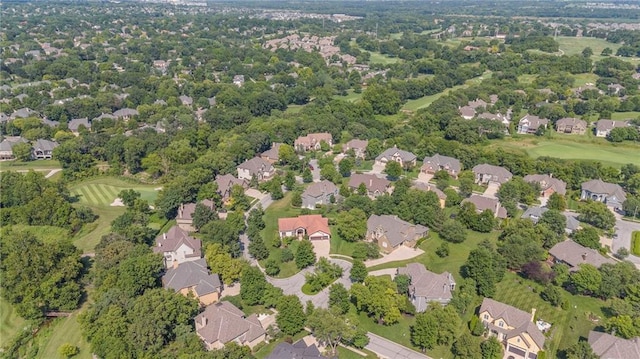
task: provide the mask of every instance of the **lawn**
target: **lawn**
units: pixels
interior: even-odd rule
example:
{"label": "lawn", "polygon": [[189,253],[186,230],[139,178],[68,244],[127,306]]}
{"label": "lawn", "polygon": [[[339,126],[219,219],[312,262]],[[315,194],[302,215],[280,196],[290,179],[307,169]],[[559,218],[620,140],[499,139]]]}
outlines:
{"label": "lawn", "polygon": [[613,112],[611,115],[611,119],[614,120],[623,120],[636,119],[640,116],[640,112],[636,112],[632,111],[633,112]]}
{"label": "lawn", "polygon": [[349,242],[344,240],[339,236],[334,225],[331,229],[332,234],[330,242],[330,254],[338,254],[348,256],[352,256],[353,251],[356,244],[356,242]]}
{"label": "lawn", "polygon": [[632,234],[631,252],[633,255],[640,256],[640,231],[634,231]]}
{"label": "lawn", "polygon": [[[277,345],[285,341],[287,337],[283,337],[276,340],[274,340],[259,349],[254,355],[258,359],[263,359],[267,357],[274,349]],[[291,337],[290,337],[294,343],[308,335],[310,333],[303,331]]]}
{"label": "lawn", "polygon": [[505,140],[494,143],[498,146],[524,150],[530,157],[537,158],[543,156],[549,156],[563,159],[586,160],[595,160],[607,165],[613,166],[618,168],[627,163],[633,163],[640,166],[640,156],[636,155],[640,149],[640,146],[631,144],[615,145],[609,143],[602,139],[589,139],[583,136],[566,137],[572,135],[558,135],[552,140],[542,140],[534,139],[528,140],[521,138],[514,140]]}
{"label": "lawn", "polygon": [[373,64],[376,63],[385,65],[399,62],[402,60],[396,57],[390,57],[382,54],[378,52],[370,52],[370,59],[369,63]]}
{"label": "lawn", "polygon": [[8,344],[17,333],[25,326],[26,322],[24,319],[17,315],[12,305],[4,299],[0,297],[0,347],[3,347]]}
{"label": "lawn", "polygon": [[462,85],[455,86],[451,88],[448,88],[442,92],[433,95],[427,96],[422,97],[414,100],[408,100],[401,109],[411,111],[416,111],[419,109],[428,107],[432,103],[444,95],[451,91],[455,91],[469,86],[478,83],[487,77],[491,76],[491,71],[486,71],[483,75],[466,81],[466,83]]}
{"label": "lawn", "polygon": [[337,99],[350,102],[356,102],[360,100],[362,96],[362,92],[358,93],[354,92],[354,90],[353,89],[349,89],[346,96],[342,96],[338,95],[333,96],[334,99]]}
{"label": "lawn", "polygon": [[80,350],[79,354],[73,358],[82,359],[91,359],[92,357],[90,346],[83,336],[80,325],[77,320],[80,311],[76,311],[70,316],[66,318],[59,318],[54,321],[52,325],[53,329],[47,340],[43,341],[38,352],[38,358],[55,358],[59,357],[58,352],[58,348],[63,344],[68,343],[77,346]]}
{"label": "lawn", "polygon": [[370,358],[376,358],[378,357],[374,354],[366,350],[358,350],[368,354],[365,356],[363,356],[347,348],[341,346],[337,346],[337,354],[338,358],[343,359],[349,359]]}
{"label": "lawn", "polygon": [[584,86],[589,83],[590,84],[595,84],[599,76],[591,73],[585,73],[583,74],[576,74],[572,76],[575,78],[574,86],[578,87],[583,86]]}
{"label": "lawn", "polygon": [[603,39],[590,37],[579,37],[559,36],[554,39],[560,44],[559,48],[567,55],[572,55],[581,54],[585,47],[589,47],[593,50],[594,58],[599,59],[601,53],[606,47],[611,48],[614,54],[621,45],[609,42]]}
{"label": "lawn", "polygon": [[0,170],[5,171],[30,170],[30,169],[37,170],[49,170],[59,168],[61,168],[60,163],[55,160],[39,160],[24,162],[15,160],[17,161],[4,161],[0,162]]}
{"label": "lawn", "polygon": [[50,243],[52,242],[59,241],[62,239],[70,239],[69,231],[63,228],[51,226],[40,226],[18,225],[14,225],[10,227],[16,231],[29,233],[46,243]]}

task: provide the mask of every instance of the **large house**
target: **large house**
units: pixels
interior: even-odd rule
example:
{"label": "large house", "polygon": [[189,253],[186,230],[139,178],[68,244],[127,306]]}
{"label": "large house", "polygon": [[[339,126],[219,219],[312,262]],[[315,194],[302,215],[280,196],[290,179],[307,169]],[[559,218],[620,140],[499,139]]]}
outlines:
{"label": "large house", "polygon": [[617,208],[621,208],[626,199],[626,195],[623,189],[617,184],[605,182],[599,179],[584,182],[582,185],[581,200],[588,200],[588,199],[604,203],[610,207]]}
{"label": "large house", "polygon": [[615,128],[622,128],[630,126],[628,121],[617,121],[602,119],[595,122],[595,137],[604,137],[608,136],[611,131]]}
{"label": "large house", "polygon": [[274,142],[269,150],[262,152],[260,156],[263,159],[271,163],[271,164],[275,163],[279,161],[279,150],[282,144],[283,143],[278,143]]}
{"label": "large house", "polygon": [[139,115],[139,112],[137,110],[129,108],[125,108],[117,110],[113,114],[113,116],[118,119],[127,120],[131,119],[134,115],[135,116]]}
{"label": "large house", "polygon": [[277,345],[272,352],[266,359],[329,359],[322,355],[315,343],[308,344],[302,339],[301,339],[292,344],[285,342],[283,342]]}
{"label": "large house", "polygon": [[189,236],[188,232],[177,226],[173,226],[166,232],[156,237],[156,246],[152,248],[154,253],[162,253],[165,266],[168,268],[173,267],[187,261],[194,261],[200,259],[202,256],[202,245],[201,240]]}
{"label": "large house", "polygon": [[570,271],[574,271],[578,270],[580,265],[585,264],[589,264],[598,268],[603,264],[608,263],[613,264],[616,262],[612,259],[604,256],[594,249],[585,247],[571,240],[565,240],[553,246],[549,251],[549,253],[552,257],[555,263],[564,263],[570,267]]}
{"label": "large house", "polygon": [[207,350],[222,349],[226,343],[234,342],[241,346],[245,345],[252,348],[265,340],[266,333],[258,317],[254,314],[246,317],[244,313],[230,302],[223,301],[209,306],[201,313],[194,318],[196,332],[203,341]]}
{"label": "large house", "polygon": [[543,197],[548,197],[555,193],[562,195],[566,195],[566,182],[556,178],[554,178],[550,175],[542,174],[535,174],[533,175],[528,175],[523,178],[526,182],[530,183],[534,183],[539,185],[541,190],[540,195]]}
{"label": "large house", "polygon": [[376,165],[383,166],[392,161],[398,162],[404,168],[408,168],[412,167],[416,165],[416,155],[410,152],[399,149],[395,146],[386,150],[376,157],[375,162]]}
{"label": "large house", "polygon": [[459,160],[454,158],[437,154],[431,157],[425,157],[421,168],[421,172],[428,174],[434,174],[437,172],[442,170],[447,172],[452,178],[457,178],[462,169],[462,166]]}
{"label": "large house", "polygon": [[175,263],[173,267],[168,269],[162,278],[163,288],[172,289],[186,296],[193,295],[204,306],[211,304],[219,300],[222,289],[222,285],[218,274],[210,274],[205,259],[201,258],[194,261],[187,261],[179,264]]}
{"label": "large house", "polygon": [[69,130],[77,137],[80,133],[80,126],[82,126],[87,130],[91,130],[91,124],[88,119],[89,118],[77,118],[69,121],[67,125]]}
{"label": "large house", "polygon": [[421,225],[415,225],[400,219],[394,215],[371,215],[367,221],[367,227],[366,240],[376,242],[381,249],[386,253],[390,253],[402,245],[409,247],[415,247],[418,240],[428,235],[428,228]]}
{"label": "large house", "polygon": [[250,181],[255,177],[259,181],[266,181],[275,175],[275,169],[271,163],[259,157],[255,157],[249,160],[248,160],[237,166],[238,179]]}
{"label": "large house", "polygon": [[367,195],[372,198],[376,198],[381,195],[392,192],[391,182],[386,179],[378,177],[372,174],[353,174],[349,179],[349,188],[353,191],[357,191],[360,185],[364,185],[367,191]]}
{"label": "large house", "polygon": [[434,301],[446,306],[452,300],[452,292],[455,288],[456,283],[451,273],[447,272],[437,274],[427,270],[423,264],[419,263],[411,263],[404,267],[397,268],[397,275],[406,275],[410,277],[409,296],[412,303],[415,307],[417,312],[424,312],[427,308],[430,302]]}
{"label": "large house", "polygon": [[538,328],[534,322],[535,309],[530,313],[521,310],[511,306],[486,297],[483,301],[479,310],[479,318],[485,327],[489,335],[495,336],[503,345],[505,349],[505,353],[504,358],[515,359],[537,359],[539,352],[543,350],[545,341],[545,336]]}
{"label": "large house", "polygon": [[423,191],[429,192],[433,192],[437,195],[440,205],[441,208],[445,208],[446,204],[447,195],[442,191],[439,189],[434,185],[430,183],[418,182],[417,181],[413,183],[412,188]]}
{"label": "large house", "polygon": [[496,166],[488,164],[480,164],[473,167],[472,171],[475,177],[475,183],[482,184],[486,184],[493,183],[502,184],[510,180],[513,176],[511,172],[504,167]]}
{"label": "large house", "polygon": [[310,186],[305,189],[301,196],[302,200],[302,208],[316,209],[316,205],[325,205],[331,203],[333,197],[334,202],[338,198],[339,192],[337,186],[331,182],[324,179],[323,181],[311,184]]}
{"label": "large house", "polygon": [[561,118],[556,123],[556,130],[558,133],[573,134],[577,134],[582,135],[586,133],[587,125],[586,121],[574,118]]}
{"label": "large house", "polygon": [[51,159],[53,155],[53,150],[58,146],[58,142],[41,139],[35,141],[32,147],[32,157],[35,159]]}
{"label": "large house", "polygon": [[[186,204],[181,204],[178,209],[176,219],[177,225],[182,229],[189,232],[195,231],[195,227],[193,227],[193,216],[195,213],[196,203],[188,203]],[[207,199],[200,202],[202,204],[212,210],[215,210],[215,204],[210,200]]]}
{"label": "large house", "polygon": [[501,206],[500,201],[496,198],[487,197],[477,194],[473,194],[469,197],[461,202],[464,203],[469,202],[474,204],[476,209],[477,213],[481,213],[487,210],[491,211],[494,215],[495,218],[503,219],[507,218],[507,212],[505,208]]}
{"label": "large house", "polygon": [[246,189],[250,186],[246,180],[239,179],[230,174],[226,174],[224,175],[218,175],[215,180],[218,188],[217,192],[221,197],[223,202],[227,202],[230,198],[232,189],[234,185],[238,185],[245,189]]}
{"label": "large house", "polygon": [[[521,215],[521,219],[527,219],[531,220],[534,224],[538,223],[544,213],[548,211],[549,209],[545,207],[531,206]],[[580,228],[580,223],[575,217],[568,215],[564,214],[566,219],[565,230],[566,234],[570,234]]]}
{"label": "large house", "polygon": [[0,144],[0,160],[4,160],[15,159],[15,156],[13,152],[13,148],[16,144],[23,143],[28,143],[28,141],[22,137],[16,136],[11,137],[6,137]]}
{"label": "large house", "polygon": [[326,142],[329,146],[333,146],[332,135],[329,133],[311,133],[306,136],[302,136],[297,138],[294,142],[294,147],[298,152],[302,152],[321,149],[321,142]]}
{"label": "large house", "polygon": [[364,159],[366,156],[366,149],[368,144],[368,140],[351,139],[353,140],[348,141],[343,147],[343,153],[347,153],[348,151],[353,150],[355,158],[359,158]]}
{"label": "large house", "polygon": [[545,118],[540,118],[537,116],[528,114],[519,120],[518,125],[517,133],[522,134],[535,134],[541,128],[546,129],[549,122],[549,120]]}
{"label": "large house", "polygon": [[318,214],[312,215],[301,215],[297,217],[289,218],[278,218],[278,229],[280,238],[289,237],[295,237],[302,238],[306,235],[311,240],[328,240],[331,238],[331,234],[327,219]]}
{"label": "large house", "polygon": [[626,339],[611,335],[611,334],[593,331],[590,331],[588,337],[588,342],[596,356],[605,359],[619,359],[640,358],[640,337],[635,337],[630,339]]}

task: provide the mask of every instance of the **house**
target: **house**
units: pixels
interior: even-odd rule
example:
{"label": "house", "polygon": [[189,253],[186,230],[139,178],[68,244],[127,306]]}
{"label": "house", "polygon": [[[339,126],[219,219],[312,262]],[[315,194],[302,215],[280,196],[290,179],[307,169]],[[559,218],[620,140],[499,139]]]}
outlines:
{"label": "house", "polygon": [[409,247],[415,247],[418,240],[428,235],[428,228],[421,225],[415,225],[400,219],[394,215],[371,215],[367,221],[367,227],[366,240],[376,242],[381,249],[386,253],[390,253],[402,245]]}
{"label": "house", "polygon": [[[188,203],[186,204],[181,204],[178,209],[176,219],[177,225],[183,230],[191,232],[197,230],[193,226],[193,216],[195,212],[196,207],[196,203]],[[205,200],[199,202],[212,210],[215,210],[215,206],[212,200],[205,199]]]}
{"label": "house", "polygon": [[615,264],[615,260],[604,256],[594,249],[585,247],[571,240],[566,240],[556,244],[549,251],[549,253],[552,257],[555,263],[562,263],[566,264],[570,267],[570,271],[574,271],[578,270],[580,265],[585,264],[589,264],[599,268],[601,265],[606,263]]}
{"label": "house", "polygon": [[519,120],[518,125],[517,133],[522,134],[535,134],[541,128],[547,129],[548,124],[549,120],[545,118],[540,118],[537,116],[528,114]]}
{"label": "house", "polygon": [[625,92],[626,88],[622,85],[617,83],[613,84],[609,84],[607,87],[608,93],[611,95],[616,95],[621,96],[625,94]]}
{"label": "house", "polygon": [[124,120],[128,120],[135,116],[139,115],[139,113],[137,110],[128,108],[124,108],[114,112],[113,115],[115,118]]}
{"label": "house", "polygon": [[527,182],[536,184],[540,186],[541,193],[539,194],[543,197],[548,197],[555,193],[562,195],[566,195],[566,182],[556,178],[553,178],[552,175],[542,174],[536,174],[532,175],[528,175],[523,178]]}
{"label": "house", "polygon": [[19,109],[14,111],[10,116],[11,119],[22,118],[34,117],[37,116],[37,112],[29,108],[21,108]]}
{"label": "house", "polygon": [[233,84],[234,84],[239,87],[242,87],[245,81],[244,75],[235,75],[233,78]]}
{"label": "house", "polygon": [[404,168],[408,168],[412,167],[416,165],[416,155],[408,151],[401,150],[395,146],[388,149],[383,152],[375,158],[375,164],[379,166],[385,166],[388,162],[393,161],[397,162]]}
{"label": "house", "polygon": [[28,143],[28,141],[22,137],[16,136],[7,136],[0,144],[0,160],[4,160],[15,159],[15,155],[13,153],[13,148],[16,144],[23,143]]}
{"label": "house", "polygon": [[603,359],[617,359],[640,358],[640,337],[635,337],[630,339],[626,339],[611,335],[611,334],[593,331],[590,331],[588,337],[588,342],[596,356]]}
{"label": "house", "polygon": [[365,140],[353,139],[349,141],[343,146],[343,153],[347,153],[348,151],[353,150],[355,158],[359,158],[364,159],[366,156],[366,149],[368,144],[368,140]]}
{"label": "house", "polygon": [[269,150],[265,151],[261,153],[260,158],[270,162],[271,164],[275,163],[279,161],[279,150],[282,143],[276,143],[274,142]]}
{"label": "house", "polygon": [[218,275],[209,273],[205,259],[201,258],[192,261],[186,261],[179,264],[175,260],[172,267],[168,269],[162,278],[162,284],[165,289],[172,289],[186,296],[193,295],[204,306],[211,304],[219,300],[222,288],[222,284]]}
{"label": "house", "polygon": [[476,113],[475,109],[469,106],[464,106],[459,108],[459,113],[463,119],[470,120],[474,118]]}
{"label": "house", "polygon": [[602,119],[595,122],[595,133],[596,137],[607,137],[613,128],[622,128],[630,126],[628,121],[617,121]]}
{"label": "house", "polygon": [[89,131],[91,130],[91,124],[88,119],[89,118],[76,118],[78,119],[73,119],[69,121],[67,125],[69,130],[76,136],[80,135],[79,134],[80,126],[84,126],[85,129]]}
{"label": "house", "polygon": [[268,180],[275,175],[275,169],[271,163],[259,157],[255,157],[249,160],[248,160],[237,166],[238,179],[244,180],[251,181],[254,177],[260,182]]}
{"label": "house", "polygon": [[329,133],[312,133],[305,136],[298,137],[294,142],[294,146],[295,150],[299,152],[303,152],[313,150],[321,150],[321,142],[325,141],[329,146],[333,146],[332,135]]}
{"label": "house", "polygon": [[493,183],[502,184],[508,181],[513,177],[512,173],[503,167],[486,164],[480,164],[473,167],[472,171],[475,177],[475,183],[480,184],[488,184]]}
{"label": "house", "polygon": [[[522,219],[529,219],[535,224],[537,224],[543,214],[549,210],[548,208],[544,207],[534,206],[530,206],[521,216]],[[571,234],[579,228],[580,228],[580,223],[575,217],[568,215],[564,214],[565,218],[566,218],[565,231],[567,234]]]}
{"label": "house", "polygon": [[197,260],[202,257],[202,245],[201,240],[189,236],[188,232],[177,226],[172,226],[167,232],[157,236],[155,240],[156,244],[153,248],[153,253],[162,253],[163,255],[165,267],[170,268],[185,262]]}
{"label": "house", "polygon": [[430,192],[434,192],[437,196],[439,200],[440,206],[442,208],[444,208],[446,204],[446,200],[447,196],[444,192],[439,189],[434,185],[429,183],[418,182],[414,182],[412,186],[412,188],[413,188],[424,191]]}
{"label": "house", "polygon": [[607,206],[615,208],[621,208],[626,199],[626,194],[622,188],[622,187],[617,184],[605,182],[599,179],[584,182],[582,185],[581,200],[591,200],[605,203]]}
{"label": "house", "polygon": [[479,109],[480,108],[486,108],[488,104],[488,103],[481,99],[478,99],[477,97],[477,99],[473,101],[469,101],[467,105],[475,110]]}
{"label": "house", "polygon": [[278,344],[266,359],[326,359],[328,358],[322,355],[315,343],[307,344],[303,339],[301,339],[292,344],[285,342]]}
{"label": "house", "polygon": [[436,154],[431,157],[425,157],[421,169],[422,173],[430,174],[434,174],[437,172],[442,170],[447,172],[452,178],[457,178],[462,169],[460,161],[455,158]]}
{"label": "house", "polygon": [[280,238],[289,237],[296,237],[300,238],[307,236],[311,240],[330,240],[331,234],[327,219],[318,214],[313,215],[301,215],[297,217],[289,218],[278,218],[278,229]]}
{"label": "house", "polygon": [[511,306],[494,300],[489,298],[484,298],[479,310],[479,318],[490,335],[495,336],[503,344],[505,351],[505,358],[522,359],[536,359],[539,352],[543,350],[545,340],[545,336],[537,327],[534,323],[536,309],[532,309],[531,313],[526,312]]}
{"label": "house", "polygon": [[331,182],[326,180],[320,181],[322,182],[313,183],[308,187],[305,190],[301,195],[302,199],[302,208],[315,209],[317,205],[324,205],[332,203],[332,197],[334,202],[339,196],[339,191],[337,186]]}
{"label": "house", "polygon": [[41,139],[35,141],[32,147],[32,157],[35,159],[51,159],[53,154],[53,150],[58,146],[58,142]]}
{"label": "house", "polygon": [[223,202],[227,202],[230,198],[232,189],[234,185],[238,185],[245,189],[249,188],[249,183],[245,180],[239,179],[230,174],[226,174],[224,175],[218,175],[215,180],[218,188],[217,193],[220,194],[221,198]]}
{"label": "house", "polygon": [[206,307],[205,310],[194,318],[195,325],[197,334],[203,341],[207,350],[221,349],[226,344],[232,342],[252,348],[265,340],[266,333],[260,321],[254,313],[248,317],[239,309],[229,302],[223,301]]}
{"label": "house", "polygon": [[462,201],[462,203],[470,202],[474,204],[476,209],[477,213],[481,213],[485,211],[485,210],[489,210],[493,213],[495,218],[503,219],[507,218],[507,212],[505,208],[501,206],[500,201],[496,198],[491,198],[476,194],[472,194],[470,197]]}
{"label": "house", "polygon": [[191,107],[193,103],[193,99],[190,96],[182,95],[180,96],[179,97],[179,101],[180,99],[182,105]]}
{"label": "house", "polygon": [[577,134],[582,135],[586,133],[587,125],[586,121],[574,118],[561,118],[556,123],[556,130],[558,133],[573,134]]}
{"label": "house", "polygon": [[446,306],[452,300],[452,292],[455,288],[456,283],[451,273],[447,272],[437,274],[427,270],[423,264],[419,263],[411,263],[404,267],[397,268],[397,275],[406,275],[410,277],[409,296],[412,303],[415,307],[417,312],[424,312],[427,308],[430,302],[434,301]]}
{"label": "house", "polygon": [[372,199],[377,197],[386,193],[390,194],[392,191],[391,182],[386,179],[378,177],[372,174],[352,174],[350,178],[348,183],[349,187],[352,191],[357,191],[360,185],[364,185],[367,191],[367,195]]}

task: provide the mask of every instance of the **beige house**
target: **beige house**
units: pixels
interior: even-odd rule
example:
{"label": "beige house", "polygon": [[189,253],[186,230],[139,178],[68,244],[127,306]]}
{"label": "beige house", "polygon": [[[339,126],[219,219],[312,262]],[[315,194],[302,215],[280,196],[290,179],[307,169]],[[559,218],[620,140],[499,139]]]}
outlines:
{"label": "beige house", "polygon": [[439,171],[443,170],[447,172],[452,178],[457,178],[462,168],[460,161],[455,158],[437,154],[431,157],[425,157],[421,168],[421,172],[428,174],[434,174]]}
{"label": "beige house", "polygon": [[[193,216],[195,212],[196,207],[196,203],[189,203],[185,204],[181,204],[178,209],[176,218],[176,222],[179,227],[185,231],[192,232],[196,230],[193,226]],[[204,200],[199,202],[212,210],[215,210],[215,206],[212,200]]]}
{"label": "beige house", "polygon": [[562,118],[556,122],[556,130],[558,133],[573,134],[577,134],[582,135],[586,133],[587,125],[586,121],[574,118]]}
{"label": "beige house", "polygon": [[416,155],[408,151],[401,150],[395,146],[386,150],[376,157],[375,164],[381,166],[385,166],[389,162],[393,161],[397,162],[404,168],[410,168],[415,166],[417,158]]}
{"label": "beige house", "polygon": [[248,317],[239,309],[229,302],[223,301],[209,306],[200,314],[194,318],[196,332],[203,341],[208,351],[223,348],[225,344],[232,342],[252,348],[265,340],[266,333],[260,321],[254,313]]}
{"label": "beige house", "polygon": [[504,358],[511,359],[537,359],[537,354],[544,349],[545,336],[537,327],[534,322],[535,312],[535,308],[529,313],[516,308],[489,298],[485,298],[479,310],[479,318],[485,327],[488,334],[496,337],[505,346],[505,353]]}
{"label": "beige house", "polygon": [[331,232],[328,223],[328,219],[318,214],[312,215],[301,215],[297,217],[285,218],[278,218],[278,229],[280,238],[291,237],[296,237],[301,238],[306,236],[311,240],[329,240],[331,237]]}
{"label": "beige house", "polygon": [[294,146],[295,150],[300,152],[320,150],[321,148],[321,143],[324,142],[328,144],[329,146],[333,146],[332,134],[324,132],[326,133],[311,133],[306,136],[302,136],[297,138],[294,142]]}
{"label": "beige house", "polygon": [[392,192],[392,183],[386,179],[378,177],[372,174],[353,174],[349,179],[348,187],[353,191],[357,191],[360,185],[364,185],[367,191],[367,195],[371,198],[374,199],[381,195],[386,193],[391,194]]}
{"label": "beige house", "polygon": [[260,182],[270,180],[275,174],[275,169],[270,162],[262,158],[258,157],[251,158],[253,159],[248,160],[237,166],[238,179],[249,181],[254,177]]}
{"label": "beige house", "polygon": [[367,221],[367,227],[366,240],[376,242],[382,251],[386,253],[391,253],[401,245],[407,246],[412,248],[416,246],[418,240],[428,235],[428,228],[421,225],[415,225],[400,219],[396,216],[388,215],[371,215]]}
{"label": "beige house", "polygon": [[530,183],[534,183],[539,185],[541,190],[540,195],[543,197],[550,197],[552,193],[557,193],[561,195],[566,195],[566,188],[567,184],[563,181],[546,174],[534,174],[532,175],[528,175],[523,178],[526,182]]}
{"label": "beige house", "polygon": [[368,140],[365,140],[353,139],[349,141],[343,146],[343,153],[347,153],[349,150],[353,150],[355,155],[355,158],[359,158],[364,159],[366,156],[366,148],[368,144]]}
{"label": "beige house", "polygon": [[215,180],[218,188],[217,193],[220,194],[221,198],[224,203],[228,202],[231,196],[231,192],[234,185],[238,185],[245,189],[249,188],[248,181],[239,179],[230,174],[226,174],[224,175],[218,175]]}
{"label": "beige house", "polygon": [[194,261],[200,259],[202,256],[202,245],[201,240],[189,236],[188,232],[177,226],[172,226],[169,231],[156,237],[156,246],[152,248],[154,253],[161,253],[163,256],[165,267],[169,268],[181,263],[188,261]]}
{"label": "beige house", "polygon": [[629,126],[629,121],[617,121],[605,119],[602,119],[595,122],[595,137],[604,137],[608,136],[611,131],[615,128],[624,128]]}
{"label": "beige house", "polygon": [[488,164],[480,164],[473,167],[472,171],[475,177],[475,182],[478,184],[488,184],[493,183],[502,184],[510,180],[513,176],[510,171],[503,167]]}
{"label": "beige house", "polygon": [[222,284],[218,275],[209,273],[205,259],[201,258],[194,261],[187,261],[179,264],[175,261],[173,267],[167,270],[167,272],[163,275],[162,280],[163,287],[167,289],[172,289],[186,296],[193,295],[204,306],[211,304],[219,300],[222,289]]}

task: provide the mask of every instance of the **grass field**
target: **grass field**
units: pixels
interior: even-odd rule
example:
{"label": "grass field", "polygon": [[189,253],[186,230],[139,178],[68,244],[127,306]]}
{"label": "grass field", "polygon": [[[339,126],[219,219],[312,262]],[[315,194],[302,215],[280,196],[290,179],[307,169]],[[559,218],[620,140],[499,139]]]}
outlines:
{"label": "grass field", "polygon": [[602,51],[608,47],[615,53],[621,45],[609,42],[603,39],[588,37],[577,37],[559,36],[555,39],[559,44],[560,49],[567,55],[572,55],[581,54],[585,47],[590,47],[593,51],[594,57],[599,58]]}
{"label": "grass field", "polygon": [[627,163],[633,163],[640,166],[640,156],[635,155],[640,151],[640,146],[630,144],[626,145],[614,145],[607,142],[603,139],[589,139],[583,136],[558,135],[552,140],[523,139],[521,138],[496,142],[496,146],[523,150],[529,155],[534,158],[545,156],[554,157],[564,159],[587,160],[595,160],[607,165],[613,166],[618,168]]}
{"label": "grass field", "polygon": [[390,57],[382,54],[378,52],[370,52],[370,59],[369,63],[373,64],[376,63],[385,65],[390,64],[396,63],[403,60],[395,57]]}
{"label": "grass field", "polygon": [[611,115],[611,119],[614,120],[621,120],[636,119],[640,116],[640,112],[613,112]]}
{"label": "grass field", "polygon": [[341,96],[337,95],[333,96],[334,99],[338,99],[340,100],[352,102],[356,102],[360,100],[362,96],[362,93],[356,93],[352,90],[354,89],[349,89],[346,96]]}
{"label": "grass field", "polygon": [[0,162],[0,170],[3,171],[29,170],[31,169],[38,170],[49,170],[57,168],[61,168],[60,163],[54,160],[39,160],[24,162],[15,160],[17,161],[4,161]]}
{"label": "grass field", "polygon": [[575,78],[574,86],[577,87],[584,86],[589,83],[590,84],[595,84],[598,78],[598,76],[594,74],[590,73],[586,73],[582,74],[576,74],[572,76]]}
{"label": "grass field", "polygon": [[0,347],[3,347],[8,344],[17,333],[24,328],[26,323],[24,319],[17,315],[12,305],[4,299],[0,298]]}
{"label": "grass field", "polygon": [[79,354],[73,358],[80,359],[90,359],[92,358],[90,346],[82,335],[82,331],[80,325],[77,320],[80,311],[76,311],[70,316],[66,318],[57,318],[52,325],[53,329],[47,340],[42,342],[40,349],[38,353],[38,358],[46,359],[59,357],[58,348],[65,343],[69,343],[78,347],[80,350]]}
{"label": "grass field", "polygon": [[640,231],[634,231],[632,234],[631,252],[633,255],[640,256]]}

